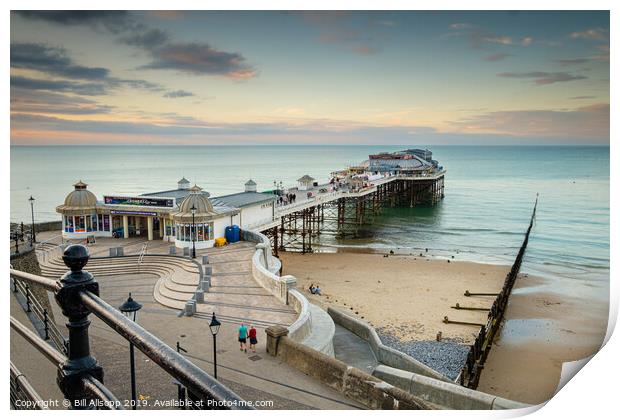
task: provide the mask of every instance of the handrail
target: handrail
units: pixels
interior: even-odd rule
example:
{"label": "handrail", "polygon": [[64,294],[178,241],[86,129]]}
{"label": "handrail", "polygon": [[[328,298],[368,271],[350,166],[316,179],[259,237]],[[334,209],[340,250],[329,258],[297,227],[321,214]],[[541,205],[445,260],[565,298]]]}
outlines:
{"label": "handrail", "polygon": [[78,294],[82,302],[92,313],[126,339],[132,343],[148,357],[174,377],[196,395],[204,400],[214,399],[232,403],[222,408],[239,409],[248,409],[241,398],[228,388],[219,382],[185,358],[179,356],[177,352],[139,325],[131,321],[116,309],[96,295],[88,291],[83,291]]}
{"label": "handrail", "polygon": [[29,311],[35,315],[43,325],[45,332],[45,340],[51,339],[59,350],[63,351],[66,355],[67,349],[67,341],[54,322],[50,320],[47,310],[43,306],[29,290],[28,284],[16,278],[13,278],[14,286],[13,292],[20,292],[26,300],[27,306],[27,311]]}
{"label": "handrail", "polygon": [[51,362],[57,365],[67,362],[67,357],[51,346],[45,341],[38,336],[38,335],[11,316],[10,319],[10,327],[18,333],[31,344]]}
{"label": "handrail", "polygon": [[[11,397],[16,397],[19,395],[13,395],[13,391],[17,392],[21,391],[28,400],[34,402],[33,406],[21,407],[14,406],[15,409],[31,409],[48,410],[47,406],[43,404],[36,404],[36,402],[44,401],[38,393],[32,386],[26,378],[12,362],[10,362],[10,373],[11,385],[16,384],[15,390],[11,389]],[[12,398],[11,402],[14,403],[13,399],[18,399],[16,398]]]}
{"label": "handrail", "polygon": [[[50,362],[55,365],[61,365],[67,362],[67,357],[52,347],[35,333],[11,316],[10,321],[11,328],[21,335],[25,339]],[[99,381],[90,375],[82,378],[83,387],[87,389],[92,396],[106,403],[102,406],[107,409],[123,409],[122,403]],[[42,400],[39,396],[38,400]]]}
{"label": "handrail", "polygon": [[83,386],[96,398],[104,402],[103,408],[111,410],[124,410],[123,404],[115,395],[110,392],[108,388],[103,385],[100,381],[90,375],[82,379]]}
{"label": "handrail", "polygon": [[47,290],[52,292],[56,292],[61,289],[59,283],[53,280],[40,276],[33,274],[20,271],[14,269],[10,269],[10,275],[29,282],[34,283],[41,286]]}

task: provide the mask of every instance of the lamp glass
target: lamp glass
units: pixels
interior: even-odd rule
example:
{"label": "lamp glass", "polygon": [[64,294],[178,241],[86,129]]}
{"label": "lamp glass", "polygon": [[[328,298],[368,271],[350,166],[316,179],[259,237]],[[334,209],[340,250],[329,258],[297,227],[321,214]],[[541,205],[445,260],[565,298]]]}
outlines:
{"label": "lamp glass", "polygon": [[221,324],[216,318],[215,315],[215,313],[213,313],[211,321],[209,325],[211,331],[213,335],[217,335],[219,331]]}
{"label": "lamp glass", "polygon": [[129,296],[125,302],[119,306],[119,310],[127,317],[134,322],[136,321],[137,317],[137,313],[143,306],[132,298],[131,293],[129,293]]}

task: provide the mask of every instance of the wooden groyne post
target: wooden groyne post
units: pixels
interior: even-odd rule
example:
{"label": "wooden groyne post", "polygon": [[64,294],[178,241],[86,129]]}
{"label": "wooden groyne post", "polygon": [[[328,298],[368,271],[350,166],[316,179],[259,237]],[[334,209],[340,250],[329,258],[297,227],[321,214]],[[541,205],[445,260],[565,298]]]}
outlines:
{"label": "wooden groyne post", "polygon": [[499,329],[505,313],[508,303],[509,297],[514,285],[521,266],[535,218],[538,200],[538,194],[537,194],[530,221],[522,244],[509,273],[507,275],[502,289],[495,300],[489,312],[486,325],[481,327],[479,333],[474,342],[471,346],[467,358],[466,363],[461,372],[460,379],[460,384],[468,388],[473,389],[477,388],[482,370],[492,346],[493,340]]}

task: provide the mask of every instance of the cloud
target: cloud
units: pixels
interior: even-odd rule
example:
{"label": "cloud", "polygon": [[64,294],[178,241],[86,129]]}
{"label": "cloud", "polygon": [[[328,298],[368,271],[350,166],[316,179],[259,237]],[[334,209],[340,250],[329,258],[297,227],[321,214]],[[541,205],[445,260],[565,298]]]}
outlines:
{"label": "cloud", "polygon": [[576,58],[572,59],[563,59],[553,60],[563,66],[565,66],[578,65],[587,63],[591,61],[591,59],[587,58]]}
{"label": "cloud", "polygon": [[483,36],[482,35],[481,40],[490,43],[495,43],[503,45],[512,45],[513,41],[511,37],[507,36]]}
{"label": "cloud", "polygon": [[568,110],[532,110],[500,111],[471,116],[452,123],[455,128],[462,132],[479,133],[495,133],[522,136],[558,137],[588,139],[609,139],[610,121],[610,109],[609,104],[605,103]]}
{"label": "cloud", "polygon": [[608,40],[608,30],[601,28],[593,28],[571,33],[570,37],[574,39],[599,40]]}
{"label": "cloud", "polygon": [[532,44],[534,40],[532,37],[524,37],[523,39],[522,37],[521,44],[523,46],[528,46]]}
{"label": "cloud", "polygon": [[[75,64],[64,48],[54,47],[41,43],[11,43],[11,68],[18,69],[33,70],[47,75],[58,76],[72,80],[56,80],[40,79],[15,76],[11,78],[11,84],[24,89],[43,90],[50,90],[59,89],[59,91],[91,96],[104,94],[110,89],[125,87],[153,91],[161,91],[162,89],[159,85],[145,80],[123,79],[110,76],[110,71],[106,68],[82,66]],[[89,83],[78,83],[77,80],[91,82]]]}
{"label": "cloud", "polygon": [[354,47],[353,50],[355,52],[362,55],[369,55],[376,54],[379,50],[371,46],[365,45],[359,45],[361,46]]}
{"label": "cloud", "polygon": [[217,75],[239,80],[249,79],[257,76],[257,71],[247,63],[245,59],[241,54],[222,51],[204,43],[178,43],[174,44],[167,44],[149,51],[152,57],[152,61],[140,68],[149,69],[161,69],[176,70],[199,75]]}
{"label": "cloud", "polygon": [[10,83],[11,87],[33,90],[42,90],[56,92],[68,92],[80,95],[91,96],[105,95],[107,91],[107,84],[99,83],[81,83],[64,80],[50,80],[36,79],[19,76],[11,76]]}
{"label": "cloud", "polygon": [[167,32],[159,29],[148,29],[143,31],[135,31],[130,34],[120,38],[120,42],[124,43],[128,45],[148,49],[146,50],[151,50],[165,43],[169,40],[169,36]]}
{"label": "cloud", "polygon": [[197,136],[204,138],[211,136],[238,136],[251,137],[280,135],[285,136],[352,136],[374,138],[389,138],[397,141],[406,141],[411,138],[412,134],[433,134],[436,130],[430,127],[400,126],[372,126],[349,121],[322,119],[285,119],[279,121],[260,123],[223,123],[202,121],[173,114],[163,120],[133,122],[104,120],[74,120],[62,118],[24,113],[11,113],[11,127],[14,132],[19,130],[48,132],[52,131],[113,134],[135,135],[172,136]]}
{"label": "cloud", "polygon": [[547,72],[535,71],[533,72],[516,73],[514,72],[506,72],[497,74],[498,77],[510,78],[533,79],[533,82],[538,85],[546,85],[561,82],[567,82],[577,80],[586,79],[586,76],[569,74],[565,72]]}
{"label": "cloud", "polygon": [[18,15],[26,19],[45,21],[49,23],[63,25],[86,25],[96,27],[100,26],[114,33],[118,33],[123,31],[134,24],[130,18],[128,11],[96,10],[84,10],[78,11],[62,10],[60,11],[13,11]]}
{"label": "cloud", "polygon": [[454,23],[449,26],[450,29],[458,30],[469,29],[473,27],[471,24],[467,23]]}
{"label": "cloud", "polygon": [[157,10],[153,11],[149,11],[149,15],[156,17],[160,19],[169,20],[174,20],[182,18],[184,14],[183,13],[182,11],[166,10]]}
{"label": "cloud", "polygon": [[111,112],[114,107],[100,104],[95,101],[81,97],[50,92],[40,91],[33,92],[33,91],[18,89],[11,89],[11,93],[10,108],[12,113],[21,113],[55,115],[82,115],[107,114]]}
{"label": "cloud", "polygon": [[39,91],[64,92],[87,96],[99,96],[108,94],[110,89],[116,89],[126,87],[157,92],[163,90],[159,85],[143,80],[139,80],[112,78],[108,78],[95,82],[79,82],[68,80],[57,80],[39,79],[12,75],[10,81],[10,87]]}
{"label": "cloud", "polygon": [[493,62],[502,61],[507,58],[511,56],[511,54],[503,53],[498,53],[496,54],[492,54],[484,57],[485,62],[486,61]]}
{"label": "cloud", "polygon": [[583,96],[577,96],[571,97],[568,99],[575,100],[592,99],[596,97],[594,96],[585,95]]}
{"label": "cloud", "polygon": [[11,43],[10,50],[10,61],[11,67],[33,70],[73,79],[79,79],[94,80],[106,78],[109,74],[109,70],[101,67],[86,67],[74,64],[64,48],[53,47],[40,43]]}
{"label": "cloud", "polygon": [[371,55],[380,51],[379,40],[388,36],[387,28],[397,26],[396,22],[390,19],[353,19],[357,12],[341,11],[294,11],[291,15],[298,16],[305,22],[317,29],[318,34],[317,38],[320,43],[327,44],[341,45],[348,50],[357,54],[364,55]]}
{"label": "cloud", "polygon": [[379,20],[375,21],[376,24],[382,26],[393,27],[398,26],[397,22],[396,22],[393,20],[383,19],[385,20]]}
{"label": "cloud", "polygon": [[191,92],[183,90],[173,90],[175,91],[170,91],[165,93],[162,97],[169,98],[177,98],[190,97],[195,95]]}
{"label": "cloud", "polygon": [[171,42],[168,32],[155,28],[151,28],[144,24],[136,21],[128,12],[104,11],[18,11],[17,14],[24,18],[35,20],[41,20],[60,25],[89,25],[95,27],[102,27],[119,36],[118,41],[127,45],[142,49],[150,55],[152,61],[140,68],[147,69],[160,69],[175,70],[200,75],[217,75],[239,80],[248,79],[257,76],[258,72],[248,64],[241,54],[222,51],[206,43],[199,43]]}

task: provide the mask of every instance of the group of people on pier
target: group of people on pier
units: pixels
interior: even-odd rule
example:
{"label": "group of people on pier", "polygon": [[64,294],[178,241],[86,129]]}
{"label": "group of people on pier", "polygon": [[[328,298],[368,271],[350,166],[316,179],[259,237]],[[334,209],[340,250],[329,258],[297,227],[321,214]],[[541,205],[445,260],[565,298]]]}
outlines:
{"label": "group of people on pier", "polygon": [[279,206],[280,205],[285,205],[295,203],[296,199],[296,194],[294,193],[288,193],[284,195],[279,195],[277,201]]}

